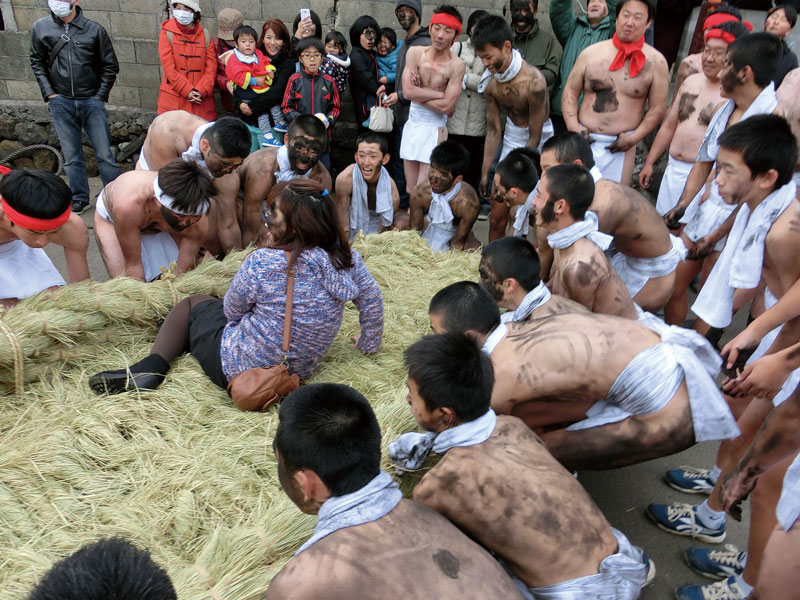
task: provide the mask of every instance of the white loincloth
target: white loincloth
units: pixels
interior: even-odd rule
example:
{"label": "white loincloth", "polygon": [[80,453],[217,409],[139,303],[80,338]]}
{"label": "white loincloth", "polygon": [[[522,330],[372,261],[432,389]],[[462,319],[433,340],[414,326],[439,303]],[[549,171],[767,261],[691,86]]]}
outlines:
{"label": "white loincloth", "polygon": [[0,299],[23,299],[34,295],[51,287],[65,285],[65,281],[42,248],[32,248],[28,246],[21,240],[14,240],[4,243],[0,243]]}
{"label": "white loincloth", "polygon": [[[700,199],[706,190],[704,185],[688,206],[680,222],[687,224],[683,231],[691,241],[696,241],[712,233],[724,223],[737,207],[737,204],[728,204],[719,196],[717,181],[712,181],[709,196],[705,202],[699,204]],[[715,243],[714,251],[721,251],[726,243],[727,235]]]}
{"label": "white loincloth", "polygon": [[661,256],[649,258],[637,258],[628,256],[620,252],[616,251],[609,256],[609,261],[619,275],[632,297],[638,294],[650,279],[666,276],[675,271],[679,263],[685,259],[687,251],[681,238],[670,234],[672,246],[668,252]]}
{"label": "white loincloth", "polygon": [[774,222],[796,197],[796,185],[791,182],[774,191],[768,196],[751,212],[747,203],[741,204],[726,244],[692,307],[693,312],[710,326],[721,328],[730,325],[733,312],[733,297],[736,289],[753,289],[759,285],[764,261],[765,239]]}
{"label": "white loincloth", "polygon": [[790,465],[784,477],[781,494],[776,509],[776,513],[777,521],[784,530],[788,532],[794,525],[798,518],[800,518],[800,455],[798,455]]}
{"label": "white loincloth", "polygon": [[449,202],[461,191],[461,181],[447,192],[443,194],[432,193],[432,198],[428,214],[429,223],[422,235],[434,252],[443,252],[450,249],[450,243],[457,229],[453,224],[454,216]]}
{"label": "white loincloth", "polygon": [[528,195],[524,204],[516,207],[516,212],[514,216],[513,229],[513,236],[520,237],[525,237],[528,235],[530,227],[530,215],[533,208],[533,200],[536,194],[538,187],[538,181],[537,184],[534,188]]}
{"label": "white loincloth", "polygon": [[144,156],[144,151],[142,150],[139,155],[139,157],[137,161],[137,167],[142,170],[149,171],[150,169],[148,164]]}
{"label": "white loincloth", "polygon": [[597,574],[589,575],[547,586],[535,588],[529,588],[519,580],[503,561],[498,561],[506,570],[526,600],[578,600],[599,599],[634,600],[639,598],[649,570],[649,564],[645,559],[642,550],[632,545],[626,536],[611,526],[611,531],[618,543],[617,552],[604,558],[600,563]]}
{"label": "white loincloth", "polygon": [[[380,174],[375,191],[375,210],[371,211],[368,207],[368,186],[358,165],[354,165],[352,175],[352,191],[349,220],[350,236],[351,242],[360,230],[365,234],[377,233],[381,224],[385,227],[391,226],[394,217],[392,195],[392,183],[388,172],[385,167],[381,166]],[[375,222],[375,215],[377,215],[377,222]]]}
{"label": "white loincloth", "polygon": [[685,186],[686,181],[694,163],[682,161],[676,159],[670,155],[667,167],[663,174],[656,203],[656,211],[662,216],[674,208],[678,202]]}
{"label": "white loincloth", "polygon": [[498,162],[502,161],[512,150],[526,146],[529,140],[530,136],[528,127],[521,127],[514,124],[509,116],[506,120],[505,129],[503,137],[501,153]]}
{"label": "white loincloth", "polygon": [[430,154],[439,143],[439,128],[447,126],[447,116],[429,109],[411,101],[408,120],[404,126],[400,150],[400,157],[404,160],[417,161],[421,163],[430,164]]}
{"label": "white loincloth", "polygon": [[[171,263],[177,261],[179,252],[178,246],[170,234],[162,231],[157,233],[141,232],[141,258],[145,274],[145,281],[149,282],[160,276],[162,267],[168,268]],[[97,196],[95,210],[103,219],[113,224],[113,220],[104,205],[103,191]]]}
{"label": "white loincloth", "polygon": [[589,136],[594,140],[591,145],[595,165],[602,173],[604,178],[621,183],[625,160],[626,152],[612,152],[606,148],[617,140],[619,135],[613,135],[594,133],[590,132]]}

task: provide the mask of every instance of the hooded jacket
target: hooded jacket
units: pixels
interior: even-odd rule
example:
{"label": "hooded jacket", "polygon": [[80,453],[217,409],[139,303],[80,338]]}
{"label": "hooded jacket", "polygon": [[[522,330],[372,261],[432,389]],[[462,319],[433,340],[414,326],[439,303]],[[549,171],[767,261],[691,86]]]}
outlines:
{"label": "hooded jacket", "polygon": [[555,36],[551,33],[540,28],[537,20],[534,20],[531,30],[527,34],[514,34],[513,46],[520,51],[525,61],[539,69],[547,82],[548,91],[552,93],[559,76],[559,67],[562,57],[562,48]]}

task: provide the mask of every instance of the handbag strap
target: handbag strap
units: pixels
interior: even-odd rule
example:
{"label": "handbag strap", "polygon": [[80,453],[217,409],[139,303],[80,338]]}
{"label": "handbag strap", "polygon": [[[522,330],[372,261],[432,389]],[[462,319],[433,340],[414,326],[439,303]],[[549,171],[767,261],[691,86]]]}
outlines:
{"label": "handbag strap", "polygon": [[291,253],[285,250],[287,259],[287,277],[286,302],[283,337],[283,344],[282,349],[284,357],[284,363],[288,365],[288,354],[291,336],[291,327],[293,300],[294,273],[294,267],[289,267],[289,262],[291,258]]}
{"label": "handbag strap", "polygon": [[57,55],[70,40],[71,38],[64,33],[61,36],[56,44],[51,51],[48,58],[48,75],[52,67],[53,63]]}

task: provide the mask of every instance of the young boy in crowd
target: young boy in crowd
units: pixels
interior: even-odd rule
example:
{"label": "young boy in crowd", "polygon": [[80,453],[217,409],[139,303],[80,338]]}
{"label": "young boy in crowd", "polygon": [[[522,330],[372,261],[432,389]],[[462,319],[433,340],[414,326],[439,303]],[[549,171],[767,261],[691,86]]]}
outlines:
{"label": "young boy in crowd", "polygon": [[332,77],[336,85],[340,97],[344,94],[347,84],[350,65],[350,59],[347,53],[347,42],[344,36],[338,31],[332,30],[326,35],[324,50],[326,54],[319,69],[321,74],[326,74]]}
{"label": "young boy in crowd", "polygon": [[396,34],[393,29],[386,27],[381,30],[381,37],[377,47],[377,58],[379,74],[379,82],[385,85],[387,94],[392,93],[395,85],[397,57],[400,49],[403,45],[403,41],[398,42]]}
{"label": "young boy in crowd", "polygon": [[[253,116],[249,103],[270,88],[275,71],[275,67],[270,64],[270,60],[256,48],[257,33],[251,26],[242,25],[234,31],[234,39],[236,46],[227,60],[226,67],[226,73],[233,86],[233,103],[236,115]],[[277,116],[281,115],[276,106]],[[262,130],[265,134],[271,130]]]}

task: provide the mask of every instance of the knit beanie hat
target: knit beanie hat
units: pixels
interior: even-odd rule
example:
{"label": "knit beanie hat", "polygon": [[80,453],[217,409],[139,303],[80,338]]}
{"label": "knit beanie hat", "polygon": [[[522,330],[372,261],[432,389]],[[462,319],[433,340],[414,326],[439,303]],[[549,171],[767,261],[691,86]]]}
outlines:
{"label": "knit beanie hat", "polygon": [[197,13],[200,13],[201,11],[199,3],[197,0],[180,0],[180,2],[177,0],[175,2],[171,2],[170,5],[172,6],[177,3],[183,4],[184,5],[192,10]]}
{"label": "knit beanie hat", "polygon": [[395,10],[396,9],[402,6],[407,6],[413,9],[416,13],[419,20],[421,20],[422,7],[421,0],[396,0]]}

